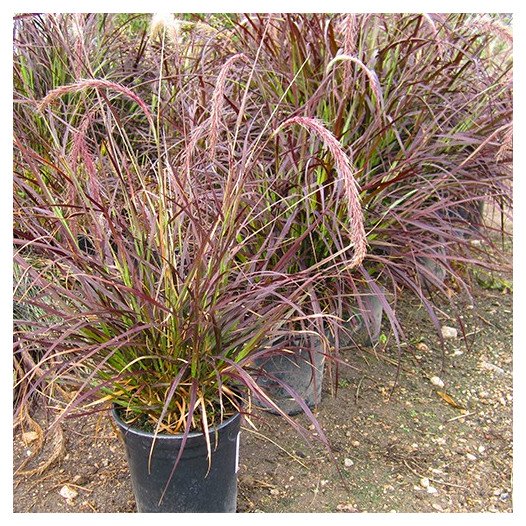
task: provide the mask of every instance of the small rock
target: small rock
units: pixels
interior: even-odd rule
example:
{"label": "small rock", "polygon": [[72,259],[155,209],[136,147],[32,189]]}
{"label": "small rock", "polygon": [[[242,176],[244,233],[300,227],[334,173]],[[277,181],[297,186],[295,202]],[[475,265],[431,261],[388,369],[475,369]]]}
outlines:
{"label": "small rock", "polygon": [[429,478],[425,477],[420,479],[420,485],[425,488],[428,488],[430,486],[430,482]]}
{"label": "small rock", "polygon": [[430,382],[434,385],[442,388],[445,385],[443,381],[437,376],[434,376],[430,378]]}
{"label": "small rock", "polygon": [[503,491],[499,488],[498,488],[494,490],[493,493],[494,496],[500,496],[500,495],[502,492]]}
{"label": "small rock", "polygon": [[481,444],[478,448],[478,452],[481,454],[484,453],[484,452],[486,448],[482,445]]}
{"label": "small rock", "polygon": [[460,356],[464,354],[464,352],[458,349],[456,350],[454,350],[453,354],[452,352],[452,356],[456,357]]}
{"label": "small rock", "polygon": [[345,458],[344,461],[344,466],[346,467],[350,467],[354,465],[354,464],[353,460],[349,459],[350,458]]}
{"label": "small rock", "polygon": [[458,333],[457,329],[450,327],[446,326],[442,326],[441,329],[442,337],[445,339],[456,339],[458,334]]}
{"label": "small rock", "polygon": [[433,503],[432,506],[434,509],[440,512],[442,512],[445,510],[437,503]]}
{"label": "small rock", "polygon": [[25,445],[28,445],[37,440],[38,440],[39,436],[38,433],[37,433],[33,431],[29,431],[22,434],[22,439]]}
{"label": "small rock", "polygon": [[426,489],[426,491],[430,494],[434,494],[438,493],[438,490],[433,486],[429,485]]}
{"label": "small rock", "polygon": [[504,492],[500,494],[499,499],[502,502],[504,502],[508,500],[509,498],[509,494],[510,493]]}
{"label": "small rock", "polygon": [[505,371],[501,368],[491,363],[482,360],[481,365],[482,367],[493,372],[494,372],[499,375],[504,375]]}
{"label": "small rock", "polygon": [[351,442],[351,445],[354,447],[358,447],[360,446],[360,442],[356,440],[355,440]]}
{"label": "small rock", "polygon": [[65,485],[61,488],[60,493],[60,495],[64,498],[68,500],[72,500],[78,496],[78,492],[71,488],[67,485]]}
{"label": "small rock", "polygon": [[477,457],[474,455],[470,453],[467,453],[466,456],[470,461],[474,461],[477,460]]}
{"label": "small rock", "polygon": [[279,490],[277,488],[274,488],[270,489],[270,494],[274,496],[280,495],[279,494]]}
{"label": "small rock", "polygon": [[347,512],[353,513],[358,511],[357,510],[356,507],[355,507],[351,504],[338,504],[336,508],[337,508],[338,511]]}

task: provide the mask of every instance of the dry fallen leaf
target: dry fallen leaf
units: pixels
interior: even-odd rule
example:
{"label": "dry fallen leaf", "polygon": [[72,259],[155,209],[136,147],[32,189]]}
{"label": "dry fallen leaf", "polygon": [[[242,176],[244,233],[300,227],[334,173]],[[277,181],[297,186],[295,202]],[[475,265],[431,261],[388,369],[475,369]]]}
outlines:
{"label": "dry fallen leaf", "polygon": [[461,405],[454,400],[451,396],[446,393],[442,391],[436,391],[437,395],[439,396],[446,402],[453,407],[457,409],[466,410],[466,408]]}

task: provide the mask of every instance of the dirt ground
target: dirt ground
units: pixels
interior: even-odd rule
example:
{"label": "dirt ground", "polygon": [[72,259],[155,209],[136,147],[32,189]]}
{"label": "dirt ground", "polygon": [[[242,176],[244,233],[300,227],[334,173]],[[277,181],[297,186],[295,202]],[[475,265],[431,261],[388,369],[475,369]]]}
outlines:
{"label": "dirt ground", "polygon": [[[239,479],[238,512],[509,512],[513,511],[512,486],[512,295],[502,280],[476,289],[472,306],[468,299],[459,297],[456,301],[465,329],[467,347],[463,340],[458,320],[447,302],[439,302],[441,324],[458,329],[458,337],[446,340],[445,369],[441,370],[441,353],[438,339],[424,309],[410,297],[402,297],[397,309],[410,340],[402,346],[402,367],[395,393],[389,398],[396,375],[398,351],[391,338],[372,349],[345,351],[343,356],[349,367],[341,366],[336,397],[332,395],[329,381],[325,387],[323,399],[316,413],[332,444],[334,463],[322,448],[307,444],[277,417],[266,415],[255,421],[258,431],[243,425]],[[14,512],[135,512],[135,506],[123,447],[108,415],[66,421],[60,434],[55,432],[41,445],[36,433],[28,428],[14,436]],[[31,476],[19,473],[37,469]],[[388,324],[384,321],[384,330],[388,335]]]}

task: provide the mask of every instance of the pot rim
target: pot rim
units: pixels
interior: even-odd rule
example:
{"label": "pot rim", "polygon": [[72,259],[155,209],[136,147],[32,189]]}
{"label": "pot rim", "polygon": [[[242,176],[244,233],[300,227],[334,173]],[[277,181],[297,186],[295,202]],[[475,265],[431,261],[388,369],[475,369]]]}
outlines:
{"label": "pot rim", "polygon": [[[160,432],[156,434],[152,432],[145,431],[124,422],[119,416],[117,411],[120,407],[114,404],[111,413],[117,424],[126,433],[131,432],[136,435],[157,440],[176,440],[183,441],[184,433],[172,434],[162,433]],[[235,421],[235,420],[241,416],[241,412],[237,411],[231,416],[220,424],[210,427],[208,434],[210,435],[219,431]],[[189,439],[200,437],[204,437],[204,432],[191,432],[186,435],[188,440]]]}

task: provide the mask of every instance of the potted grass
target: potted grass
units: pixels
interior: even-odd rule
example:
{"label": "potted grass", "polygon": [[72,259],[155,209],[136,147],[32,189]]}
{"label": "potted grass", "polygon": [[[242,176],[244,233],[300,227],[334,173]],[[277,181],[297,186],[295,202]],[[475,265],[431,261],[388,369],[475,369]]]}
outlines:
{"label": "potted grass", "polygon": [[[36,319],[20,337],[26,344],[41,347],[42,355],[35,368],[46,373],[35,382],[34,389],[55,385],[69,388],[72,399],[54,401],[61,409],[59,418],[111,407],[126,444],[138,511],[186,511],[233,512],[236,506],[236,473],[238,464],[240,413],[249,412],[250,396],[279,411],[271,397],[257,384],[250,373],[253,360],[270,352],[263,344],[290,316],[312,279],[296,278],[293,287],[288,276],[250,270],[235,257],[243,247],[240,237],[251,217],[234,213],[240,196],[225,191],[213,198],[205,181],[175,181],[164,152],[160,153],[155,176],[129,155],[125,135],[120,132],[121,148],[111,136],[119,127],[112,120],[104,122],[108,140],[105,150],[98,149],[100,169],[90,173],[93,152],[86,146],[89,134],[75,139],[86,147],[84,160],[73,162],[59,143],[48,161],[17,137],[15,217],[15,262],[41,294],[25,300],[56,319],[51,325]],[[86,88],[122,90],[117,86],[88,82]]]}
{"label": "potted grass", "polygon": [[[159,105],[155,117],[146,103],[129,88],[107,80],[87,79],[51,91],[38,108],[38,118],[54,131],[48,136],[45,156],[34,143],[35,132],[25,135],[26,124],[15,128],[15,263],[37,294],[16,299],[40,309],[43,317],[26,323],[24,332],[18,335],[25,348],[39,348],[39,360],[22,378],[32,385],[30,391],[45,390],[59,412],[57,419],[110,409],[124,437],[138,512],[235,512],[236,506],[240,416],[250,414],[253,400],[278,412],[306,437],[312,434],[286,415],[256,379],[262,372],[253,364],[267,354],[281,351],[265,343],[291,319],[302,319],[301,303],[317,276],[314,271],[292,276],[266,264],[263,269],[239,256],[253,238],[246,233],[259,207],[247,207],[244,173],[228,163],[221,186],[202,173],[203,159],[210,159],[207,151],[200,156],[195,146],[166,145],[167,134]],[[115,96],[129,102],[125,123],[112,104]],[[298,401],[323,441],[325,436],[305,402]],[[70,103],[59,117],[49,108],[53,102],[63,104],[67,94]],[[130,135],[145,142],[139,154],[132,144]],[[66,124],[72,115],[80,125]]]}

